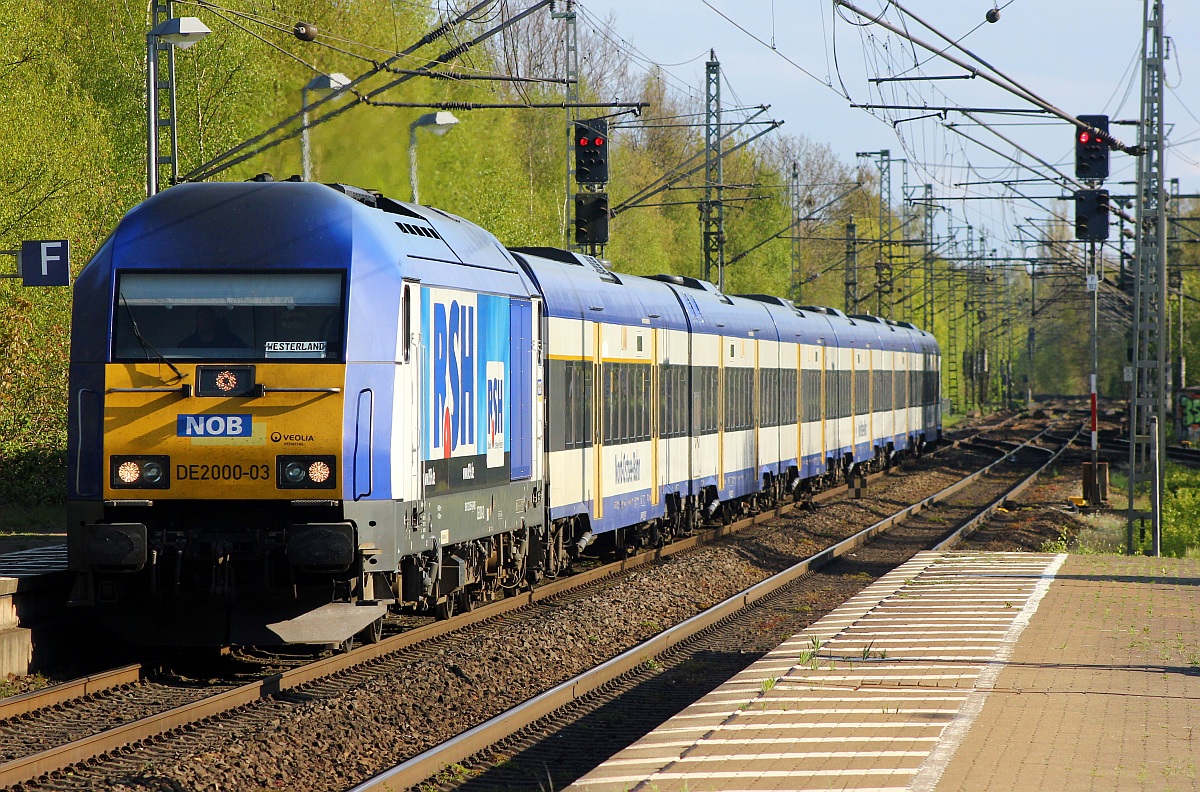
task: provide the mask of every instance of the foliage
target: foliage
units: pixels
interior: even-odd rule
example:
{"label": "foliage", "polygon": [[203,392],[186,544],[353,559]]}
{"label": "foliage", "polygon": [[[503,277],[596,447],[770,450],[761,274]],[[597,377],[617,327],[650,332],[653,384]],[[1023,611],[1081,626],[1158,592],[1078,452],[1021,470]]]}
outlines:
{"label": "foliage", "polygon": [[1162,554],[1166,556],[1179,557],[1200,555],[1200,470],[1168,462],[1164,471],[1162,517]]}

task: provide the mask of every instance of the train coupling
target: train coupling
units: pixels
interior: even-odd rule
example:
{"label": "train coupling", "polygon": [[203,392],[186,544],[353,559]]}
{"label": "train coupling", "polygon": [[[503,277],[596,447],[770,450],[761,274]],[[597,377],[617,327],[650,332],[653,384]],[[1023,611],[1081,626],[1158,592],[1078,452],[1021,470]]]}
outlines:
{"label": "train coupling", "polygon": [[92,569],[97,568],[113,572],[139,572],[148,561],[148,533],[146,525],[141,523],[99,523],[83,525],[75,539],[79,545],[74,549],[82,562]]}
{"label": "train coupling", "polygon": [[289,525],[287,533],[287,554],[289,562],[293,567],[306,571],[344,571],[354,563],[356,556],[356,533],[354,525],[348,522],[330,522],[326,523],[305,523]]}

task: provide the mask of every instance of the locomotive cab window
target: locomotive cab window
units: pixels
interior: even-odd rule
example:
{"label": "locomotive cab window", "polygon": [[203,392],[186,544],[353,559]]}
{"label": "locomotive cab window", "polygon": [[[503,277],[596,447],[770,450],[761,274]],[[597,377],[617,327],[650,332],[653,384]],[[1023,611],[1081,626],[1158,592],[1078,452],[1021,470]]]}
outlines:
{"label": "locomotive cab window", "polygon": [[341,273],[269,273],[247,274],[153,273],[127,272],[120,275],[114,309],[113,359],[124,361],[151,360],[161,355],[172,360],[290,360],[320,362],[343,360],[344,299]]}

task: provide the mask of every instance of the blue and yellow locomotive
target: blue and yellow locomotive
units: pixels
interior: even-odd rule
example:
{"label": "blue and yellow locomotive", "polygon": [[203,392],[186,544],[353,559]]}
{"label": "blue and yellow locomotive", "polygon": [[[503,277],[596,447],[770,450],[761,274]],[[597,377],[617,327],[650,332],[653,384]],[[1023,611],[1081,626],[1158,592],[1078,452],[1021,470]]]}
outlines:
{"label": "blue and yellow locomotive", "polygon": [[388,607],[436,610],[442,617],[559,573],[593,540],[617,550],[661,542],[700,523],[788,497],[934,441],[939,435],[937,344],[911,325],[797,306],[772,296],[729,297],[702,281],[674,276],[646,279],[613,273],[593,258],[548,248],[505,249],[491,234],[461,218],[342,185],[253,182],[178,185],[130,210],[76,281],[70,377],[68,557],[76,578],[71,603],[95,608],[117,633],[134,642],[173,645],[344,643],[356,635],[375,640]]}

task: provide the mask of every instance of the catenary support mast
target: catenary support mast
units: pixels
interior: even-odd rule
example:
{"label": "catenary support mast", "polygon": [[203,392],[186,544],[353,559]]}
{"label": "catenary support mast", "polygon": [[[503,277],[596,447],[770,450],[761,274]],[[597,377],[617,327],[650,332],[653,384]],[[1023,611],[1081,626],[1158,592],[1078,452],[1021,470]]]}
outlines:
{"label": "catenary support mast", "polygon": [[[1167,368],[1165,232],[1163,164],[1165,127],[1163,123],[1164,53],[1163,0],[1144,0],[1141,100],[1138,148],[1140,152],[1137,185],[1137,226],[1133,272],[1134,306],[1131,356],[1133,375],[1129,408],[1130,456],[1126,546],[1129,553],[1134,551],[1134,522],[1150,518],[1154,553],[1158,554],[1161,532],[1161,461],[1156,451],[1164,446],[1167,421]],[[1138,510],[1134,504],[1139,482],[1151,483],[1150,512]]]}

